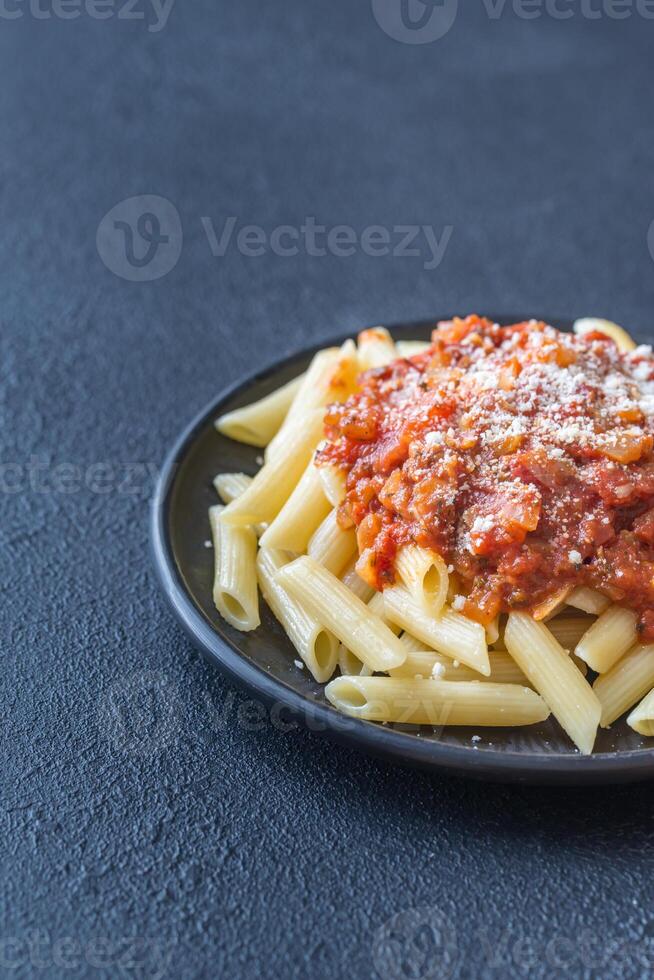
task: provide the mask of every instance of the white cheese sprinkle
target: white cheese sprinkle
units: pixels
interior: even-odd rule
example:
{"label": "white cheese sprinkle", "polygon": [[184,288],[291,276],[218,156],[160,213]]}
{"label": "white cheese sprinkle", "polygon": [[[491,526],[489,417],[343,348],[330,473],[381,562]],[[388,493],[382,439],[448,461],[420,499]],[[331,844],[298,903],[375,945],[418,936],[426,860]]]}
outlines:
{"label": "white cheese sprinkle", "polygon": [[475,519],[471,529],[471,533],[480,534],[491,530],[494,525],[494,521],[491,516],[479,517],[478,515]]}
{"label": "white cheese sprinkle", "polygon": [[444,440],[443,433],[436,431],[429,431],[425,436],[425,442],[428,447],[432,447],[443,444]]}

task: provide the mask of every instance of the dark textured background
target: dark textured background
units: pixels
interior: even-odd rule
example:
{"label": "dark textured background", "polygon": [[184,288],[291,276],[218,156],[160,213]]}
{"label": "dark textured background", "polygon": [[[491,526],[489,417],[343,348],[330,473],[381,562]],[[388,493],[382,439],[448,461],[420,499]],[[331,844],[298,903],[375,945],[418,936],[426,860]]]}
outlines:
{"label": "dark textured background", "polygon": [[[374,22],[368,0],[178,0],[165,30],[151,34],[142,21],[22,18],[0,21],[0,207],[2,522],[0,529],[5,856],[0,969],[6,976],[335,977],[504,976],[642,976],[654,962],[654,917],[651,900],[654,786],[564,792],[480,785],[390,769],[307,733],[284,733],[257,721],[246,699],[203,663],[177,628],[157,591],[148,553],[147,505],[154,473],[177,432],[225,383],[288,350],[360,325],[443,312],[526,309],[553,315],[603,314],[627,323],[641,339],[653,334],[654,264],[646,243],[654,213],[653,22],[642,20],[487,18],[480,2],[467,0],[450,34],[432,45],[412,46],[391,41]],[[425,271],[421,258],[243,256],[233,247],[223,259],[211,257],[199,218],[209,215],[219,227],[229,214],[270,229],[314,215],[327,225],[452,224],[454,234],[440,269]],[[94,246],[98,222],[115,203],[136,194],[159,194],[175,203],[183,222],[185,244],[177,267],[157,283],[128,283],[104,267]],[[427,907],[431,933],[408,915],[379,932],[396,913]],[[96,462],[109,464],[100,485],[86,469]],[[395,958],[379,941],[394,934]]]}

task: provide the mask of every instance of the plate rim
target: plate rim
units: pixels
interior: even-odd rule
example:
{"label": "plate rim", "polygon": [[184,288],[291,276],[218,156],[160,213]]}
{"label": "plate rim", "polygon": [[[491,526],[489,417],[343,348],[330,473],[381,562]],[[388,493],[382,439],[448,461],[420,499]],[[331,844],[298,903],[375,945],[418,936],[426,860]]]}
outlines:
{"label": "plate rim", "polygon": [[[323,347],[338,345],[353,334],[347,332],[289,353],[252,372],[243,375],[222,390],[195,415],[173,442],[158,473],[150,508],[150,550],[157,578],[173,614],[192,642],[208,660],[244,689],[254,692],[268,704],[280,704],[291,712],[293,719],[316,734],[325,734],[354,749],[407,766],[441,771],[462,776],[506,782],[588,784],[643,781],[654,777],[654,747],[591,755],[547,753],[526,755],[521,752],[476,748],[436,741],[344,715],[327,703],[312,700],[288,686],[241,653],[236,645],[216,632],[197,607],[186,586],[173,551],[169,529],[170,503],[180,462],[191,448],[196,436],[215,416],[225,402],[297,361],[308,358]],[[388,325],[388,329],[422,329],[449,316],[445,314],[437,318],[427,318]],[[492,318],[499,322],[519,322],[530,317],[503,314]],[[571,322],[570,317],[553,317],[545,322]]]}

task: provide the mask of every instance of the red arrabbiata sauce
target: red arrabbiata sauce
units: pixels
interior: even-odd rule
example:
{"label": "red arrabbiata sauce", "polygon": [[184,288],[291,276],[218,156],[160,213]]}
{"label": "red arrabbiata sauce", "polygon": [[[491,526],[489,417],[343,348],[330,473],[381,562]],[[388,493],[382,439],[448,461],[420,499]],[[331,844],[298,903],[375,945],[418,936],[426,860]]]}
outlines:
{"label": "red arrabbiata sauce", "polygon": [[440,324],[427,351],[363,374],[359,391],[343,404],[329,406],[326,416],[327,441],[320,449],[317,462],[334,464],[347,472],[347,496],[338,516],[344,526],[356,525],[360,553],[359,572],[379,590],[394,581],[393,564],[398,547],[411,542],[437,550],[448,564],[460,594],[456,607],[485,624],[502,611],[534,610],[578,584],[597,588],[616,602],[638,611],[641,638],[654,640],[654,355],[648,346],[624,354],[604,334],[569,335],[536,320],[503,327],[473,316]]}

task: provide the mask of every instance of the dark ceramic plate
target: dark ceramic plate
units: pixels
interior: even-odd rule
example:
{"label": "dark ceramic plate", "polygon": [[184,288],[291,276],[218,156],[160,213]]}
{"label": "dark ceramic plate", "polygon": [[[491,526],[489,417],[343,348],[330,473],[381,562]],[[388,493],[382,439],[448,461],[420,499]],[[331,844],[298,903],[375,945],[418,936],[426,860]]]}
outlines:
{"label": "dark ceramic plate", "polygon": [[[489,779],[541,783],[605,783],[646,779],[654,775],[654,750],[622,720],[599,735],[593,757],[580,756],[554,721],[527,728],[495,729],[447,729],[436,734],[431,729],[379,725],[342,716],[326,702],[320,685],[293,663],[298,658],[282,630],[262,602],[262,626],[251,634],[238,633],[221,619],[212,603],[213,552],[204,545],[210,535],[207,510],[217,500],[212,482],[216,473],[240,471],[255,474],[259,451],[219,435],[212,424],[218,415],[262,397],[303,371],[315,350],[308,350],[288,358],[240,382],[220,394],[188,427],[171,450],[160,475],[152,507],[152,539],[155,565],[167,599],[194,644],[217,666],[257,695],[283,719],[296,719],[315,731],[324,732],[353,747],[396,762]],[[428,339],[434,321],[390,326],[396,339]],[[517,322],[526,316],[495,316],[499,323]],[[548,321],[561,329],[570,329],[570,322],[556,319]],[[472,735],[482,736],[473,744]]]}

